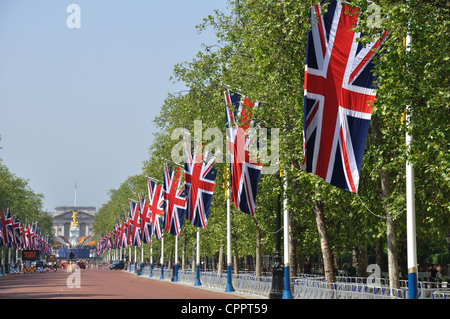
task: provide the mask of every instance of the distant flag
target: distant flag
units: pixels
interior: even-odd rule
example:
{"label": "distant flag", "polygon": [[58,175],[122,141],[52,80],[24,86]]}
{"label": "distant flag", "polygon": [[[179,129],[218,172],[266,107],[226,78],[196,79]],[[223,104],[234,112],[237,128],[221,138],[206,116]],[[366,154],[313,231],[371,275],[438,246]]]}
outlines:
{"label": "distant flag", "polygon": [[0,212],[0,247],[4,246],[6,245],[6,241],[5,239],[6,235],[6,231],[4,219],[4,216],[2,212]]}
{"label": "distant flag", "polygon": [[126,218],[125,220],[124,218],[120,227],[120,231],[119,248],[123,248],[126,249],[128,245],[127,225],[127,223]]}
{"label": "distant flag", "polygon": [[182,223],[184,219],[186,204],[186,199],[184,189],[181,184],[181,168],[177,167],[173,170],[169,170],[166,163],[164,169],[163,194],[165,204],[164,205],[164,217],[165,231],[173,235],[179,236],[180,234]]}
{"label": "distant flag", "polygon": [[164,215],[164,200],[162,192],[162,186],[157,184],[154,180],[148,179],[149,206],[150,215],[151,219],[151,233],[156,239],[161,240],[161,228],[163,223],[162,218]]}
{"label": "distant flag", "polygon": [[114,228],[114,240],[113,247],[114,249],[118,249],[119,247],[119,233],[120,228],[118,224],[116,224]]}
{"label": "distant flag", "polygon": [[131,245],[140,247],[141,243],[141,224],[140,211],[139,207],[140,207],[139,203],[136,203],[130,200],[130,210],[131,232]]}
{"label": "distant flag", "polygon": [[14,237],[14,241],[17,248],[22,249],[23,246],[21,233],[22,231],[22,226],[20,222],[16,221],[14,221],[12,225],[12,228]]}
{"label": "distant flag", "polygon": [[187,218],[194,226],[206,228],[209,212],[214,190],[216,174],[216,170],[213,166],[216,158],[208,158],[208,154],[205,155],[206,163],[202,161],[202,155],[200,151],[191,155],[190,146],[190,142],[186,141],[185,152],[186,158],[184,166],[185,168],[185,174],[186,208],[186,214]]}
{"label": "distant flag", "polygon": [[235,207],[240,209],[244,213],[254,216],[255,214],[256,197],[262,166],[255,158],[252,158],[250,151],[250,145],[256,142],[247,135],[247,129],[250,127],[252,115],[252,109],[260,103],[258,102],[253,102],[246,97],[225,88],[225,92],[227,139],[228,151],[230,155],[231,163],[230,167],[231,171],[231,199],[233,200]]}
{"label": "distant flag", "polygon": [[25,225],[24,223],[22,234],[23,249],[29,249],[29,225]]}
{"label": "distant flag", "polygon": [[6,232],[6,236],[7,247],[13,247],[15,243],[14,239],[13,228],[13,222],[11,216],[10,210],[11,209],[7,208],[6,215],[4,219],[5,226]]}
{"label": "distant flag", "polygon": [[359,40],[360,34],[352,30],[357,24],[359,9],[341,1],[330,1],[324,14],[317,3],[312,7],[310,19],[311,28],[308,34],[305,76],[304,119],[304,158],[302,169],[320,176],[327,182],[337,187],[356,193],[359,185],[359,176],[375,95],[374,85],[375,75],[371,72],[373,68],[372,61],[373,56],[381,44],[381,40],[375,41],[363,47]]}
{"label": "distant flag", "polygon": [[150,244],[151,234],[152,236],[151,212],[149,209],[149,204],[144,197],[142,199],[142,195],[139,191],[139,205],[141,213],[141,230],[142,242],[146,244]]}

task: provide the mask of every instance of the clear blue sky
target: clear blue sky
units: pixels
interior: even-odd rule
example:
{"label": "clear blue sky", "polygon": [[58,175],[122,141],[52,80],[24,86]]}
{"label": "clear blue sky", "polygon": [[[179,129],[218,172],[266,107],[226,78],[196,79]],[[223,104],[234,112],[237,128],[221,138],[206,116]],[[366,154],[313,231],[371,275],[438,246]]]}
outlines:
{"label": "clear blue sky", "polygon": [[[0,0],[0,137],[0,157],[12,173],[27,180],[35,192],[45,194],[44,209],[53,213],[55,206],[74,205],[74,185],[77,180],[77,205],[102,206],[108,199],[107,190],[118,187],[127,177],[141,172],[142,162],[149,157],[148,148],[151,144],[155,129],[152,122],[168,93],[180,91],[183,86],[172,84],[169,79],[176,63],[192,60],[203,44],[212,44],[216,41],[211,29],[199,35],[195,27],[215,9],[226,11],[226,0],[68,0]],[[66,12],[67,5],[79,4],[81,28],[68,29],[65,21],[72,14]]]}

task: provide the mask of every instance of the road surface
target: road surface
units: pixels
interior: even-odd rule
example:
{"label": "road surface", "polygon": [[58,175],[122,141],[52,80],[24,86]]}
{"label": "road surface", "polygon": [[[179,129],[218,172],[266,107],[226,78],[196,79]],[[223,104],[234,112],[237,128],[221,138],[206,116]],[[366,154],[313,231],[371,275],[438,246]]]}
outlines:
{"label": "road surface", "polygon": [[162,280],[142,277],[124,271],[104,269],[79,269],[73,272],[60,269],[56,272],[8,275],[0,278],[0,299],[239,299],[245,296],[200,288],[180,283],[174,283]]}

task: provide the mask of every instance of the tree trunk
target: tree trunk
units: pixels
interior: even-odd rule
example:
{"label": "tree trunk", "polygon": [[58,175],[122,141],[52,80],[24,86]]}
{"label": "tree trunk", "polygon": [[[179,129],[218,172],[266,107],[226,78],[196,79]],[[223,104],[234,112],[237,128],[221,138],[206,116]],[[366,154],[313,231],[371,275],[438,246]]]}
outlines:
{"label": "tree trunk", "polygon": [[289,256],[290,276],[291,280],[295,277],[296,277],[298,272],[297,257],[297,222],[294,217],[295,214],[293,210],[290,210],[289,213]]}
{"label": "tree trunk", "polygon": [[384,267],[383,254],[383,250],[381,240],[382,239],[378,238],[376,239],[375,252],[376,264],[379,266],[381,271],[385,271]]}
{"label": "tree trunk", "polygon": [[396,235],[396,227],[395,222],[392,217],[389,213],[386,214],[387,234],[388,262],[389,280],[391,288],[400,288],[399,276],[398,267],[397,244]]}
{"label": "tree trunk", "polygon": [[256,218],[254,218],[256,225],[256,257],[255,268],[256,276],[258,277],[262,276],[262,255],[261,236],[261,230],[259,226],[259,224]]}
{"label": "tree trunk", "polygon": [[364,243],[362,249],[359,249],[359,275],[363,277],[367,277],[368,276],[367,272],[368,264],[367,245],[367,243]]}
{"label": "tree trunk", "polygon": [[235,249],[234,258],[233,257],[234,261],[234,274],[239,274],[239,259],[237,253],[237,249]]}
{"label": "tree trunk", "polygon": [[182,261],[181,265],[182,270],[185,270],[186,268],[186,236],[185,231],[183,231],[182,236]]}
{"label": "tree trunk", "polygon": [[396,227],[395,222],[393,218],[388,211],[386,203],[386,199],[390,193],[390,189],[389,176],[388,172],[383,167],[381,170],[381,177],[382,195],[383,205],[385,212],[386,216],[387,240],[388,262],[389,280],[391,288],[400,288],[399,276],[398,267],[397,244],[396,233]]}
{"label": "tree trunk", "polygon": [[[393,218],[389,212],[387,206],[386,201],[389,196],[391,192],[390,187],[389,177],[389,173],[385,167],[381,167],[380,173],[381,181],[381,185],[382,191],[381,198],[383,205],[386,217],[387,248],[388,254],[388,265],[390,288],[399,288],[400,286],[399,280],[398,265],[397,249],[396,230],[395,222]],[[381,133],[378,124],[378,118],[375,113],[374,115],[372,115],[371,123],[373,131],[374,137],[375,142],[382,146]]]}
{"label": "tree trunk", "polygon": [[224,252],[223,245],[222,243],[220,246],[219,254],[218,267],[218,273],[219,275],[222,274],[223,270],[224,259],[224,255],[223,250]]}
{"label": "tree trunk", "polygon": [[335,274],[333,260],[329,243],[325,222],[323,210],[323,202],[316,200],[314,200],[315,208],[316,221],[320,237],[322,256],[323,256],[325,277],[326,277],[327,282],[335,282]]}

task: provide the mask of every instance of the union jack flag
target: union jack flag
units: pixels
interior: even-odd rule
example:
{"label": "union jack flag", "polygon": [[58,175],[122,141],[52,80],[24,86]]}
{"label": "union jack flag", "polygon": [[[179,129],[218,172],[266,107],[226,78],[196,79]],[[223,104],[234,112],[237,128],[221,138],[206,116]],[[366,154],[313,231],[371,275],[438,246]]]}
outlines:
{"label": "union jack flag", "polygon": [[162,219],[160,218],[164,216],[164,200],[162,192],[162,186],[157,184],[154,180],[148,179],[149,204],[149,210],[151,217],[151,230],[150,234],[153,234],[157,240],[161,240],[162,232]]}
{"label": "union jack flag", "polygon": [[382,38],[363,47],[359,41],[360,35],[352,30],[357,24],[359,9],[341,1],[330,1],[325,14],[321,11],[321,7],[317,4],[312,7],[310,19],[311,29],[308,34],[305,74],[304,121],[303,143],[304,147],[304,157],[302,168],[308,172],[316,174],[332,185],[356,193],[359,185],[359,176],[375,95],[375,75],[371,73],[373,68],[372,59],[374,54],[387,34],[386,32]]}
{"label": "union jack flag", "polygon": [[152,233],[151,224],[151,217],[149,209],[149,205],[145,198],[142,198],[142,195],[139,191],[139,205],[141,213],[141,230],[142,242],[146,244],[149,244]]}
{"label": "union jack flag", "polygon": [[185,172],[186,212],[186,217],[194,226],[199,227],[206,228],[209,212],[214,190],[216,174],[216,171],[213,165],[216,159],[205,154],[206,164],[202,159],[201,152],[191,155],[190,146],[190,142],[186,141],[186,146],[185,151],[186,159],[184,164]]}
{"label": "union jack flag", "polygon": [[140,215],[139,204],[134,202],[130,200],[130,215],[131,229],[130,238],[132,246],[136,246],[140,247],[141,243],[141,230],[140,232],[141,220]]}
{"label": "union jack flag", "polygon": [[6,245],[4,246],[9,247],[13,247],[15,243],[14,239],[13,226],[13,222],[11,216],[10,210],[11,209],[7,208],[6,215],[3,220],[4,224],[4,232],[5,230],[4,237]]}
{"label": "union jack flag", "polygon": [[12,225],[12,228],[14,236],[14,241],[17,248],[22,249],[23,244],[22,239],[22,226],[21,222],[15,221],[14,221]]}
{"label": "union jack flag", "polygon": [[119,248],[125,248],[126,250],[128,243],[128,238],[127,234],[128,228],[127,226],[128,222],[124,220],[122,223],[122,224],[119,231]]}
{"label": "union jack flag", "polygon": [[230,155],[231,185],[231,197],[236,208],[247,214],[255,216],[255,206],[257,190],[261,172],[262,164],[258,163],[251,155],[250,148],[255,141],[251,138],[247,136],[246,130],[250,127],[250,123],[252,115],[252,108],[258,105],[258,102],[253,102],[246,97],[225,88],[225,106],[226,118],[228,151]]}
{"label": "union jack flag", "polygon": [[30,226],[29,225],[25,225],[27,226],[24,226],[22,234],[23,249],[28,249],[30,248],[29,235],[29,230]]}
{"label": "union jack flag", "polygon": [[117,223],[116,226],[114,228],[114,238],[113,249],[119,249],[119,239],[120,227]]}
{"label": "union jack flag", "polygon": [[180,234],[182,222],[183,222],[186,208],[186,199],[184,189],[181,184],[181,168],[177,167],[173,170],[170,171],[165,163],[164,171],[163,194],[165,204],[164,207],[164,217],[165,231],[173,235],[179,236]]}
{"label": "union jack flag", "polygon": [[1,247],[5,245],[5,233],[4,222],[4,218],[3,213],[0,213],[0,247]]}

